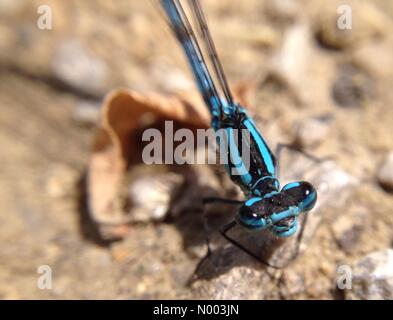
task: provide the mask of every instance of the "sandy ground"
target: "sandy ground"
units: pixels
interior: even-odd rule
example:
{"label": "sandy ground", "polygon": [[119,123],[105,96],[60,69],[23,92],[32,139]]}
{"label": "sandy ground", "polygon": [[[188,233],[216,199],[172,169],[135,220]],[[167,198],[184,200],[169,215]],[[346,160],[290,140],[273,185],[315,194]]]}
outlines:
{"label": "sandy ground", "polygon": [[[203,230],[200,212],[188,212],[160,223],[141,223],[132,225],[129,235],[121,241],[110,243],[101,241],[88,219],[84,204],[83,182],[95,127],[83,125],[74,112],[86,101],[99,105],[104,95],[113,88],[126,87],[141,91],[152,90],[163,91],[193,88],[192,79],[180,51],[153,3],[142,1],[47,1],[54,11],[52,30],[39,30],[36,25],[38,1],[2,1],[0,5],[0,115],[0,297],[8,299],[93,299],[216,298],[221,296],[211,291],[216,275],[190,288],[185,286],[204,250]],[[248,292],[236,293],[232,297],[254,298],[341,299],[345,294],[336,288],[337,265],[353,263],[370,252],[391,247],[393,239],[393,195],[379,185],[376,176],[385,155],[393,149],[393,90],[393,7],[391,1],[350,1],[354,11],[353,30],[344,36],[336,35],[328,17],[337,18],[337,3],[333,1],[297,1],[295,6],[283,1],[210,1],[203,1],[213,35],[230,81],[257,81],[258,89],[253,101],[257,122],[269,141],[292,142],[298,124],[311,117],[326,117],[330,119],[328,133],[318,145],[307,150],[320,157],[329,156],[349,174],[359,180],[344,203],[332,210],[327,208],[308,248],[289,269],[279,271],[276,280],[256,294]],[[37,287],[38,269],[42,265],[51,266],[53,279],[53,290],[42,290]],[[265,272],[257,268],[244,266],[242,280]],[[352,235],[341,240],[340,225],[347,225]],[[282,57],[295,56],[295,65],[284,66]],[[226,283],[242,291],[248,286]],[[289,45],[288,37],[299,40]]]}

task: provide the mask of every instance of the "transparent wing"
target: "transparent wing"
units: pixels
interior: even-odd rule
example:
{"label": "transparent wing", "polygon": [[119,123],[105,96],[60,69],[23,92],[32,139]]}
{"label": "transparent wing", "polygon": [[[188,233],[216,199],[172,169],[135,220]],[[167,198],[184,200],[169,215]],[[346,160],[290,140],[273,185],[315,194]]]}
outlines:
{"label": "transparent wing", "polygon": [[169,21],[170,26],[184,50],[191,67],[199,89],[206,104],[209,108],[213,116],[221,117],[223,108],[222,101],[217,90],[210,73],[202,52],[195,34],[187,16],[179,0],[160,0],[160,3]]}
{"label": "transparent wing", "polygon": [[233,104],[233,98],[228,85],[222,65],[218,57],[217,51],[207,24],[205,15],[199,0],[189,0],[190,6],[192,8],[197,22],[201,33],[206,44],[207,49],[209,53],[210,58],[214,67],[215,72],[220,84],[220,86],[223,92],[228,104]]}

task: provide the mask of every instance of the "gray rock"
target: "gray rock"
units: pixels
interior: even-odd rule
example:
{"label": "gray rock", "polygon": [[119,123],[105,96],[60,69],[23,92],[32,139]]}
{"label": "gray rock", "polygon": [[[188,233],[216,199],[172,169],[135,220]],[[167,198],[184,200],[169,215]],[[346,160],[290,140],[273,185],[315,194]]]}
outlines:
{"label": "gray rock", "polygon": [[332,227],[332,231],[335,238],[338,244],[345,252],[350,253],[352,252],[352,250],[358,242],[364,227],[365,221],[367,214],[367,210],[363,207],[361,207],[356,205],[349,208],[344,214],[336,216],[338,217],[333,221]]}
{"label": "gray rock", "polygon": [[[196,297],[201,297],[218,300],[224,300],[251,299],[255,300],[272,298],[273,299],[277,299],[279,298],[277,293],[276,286],[266,271],[259,269],[256,263],[253,263],[253,267],[248,266],[240,266],[234,267],[231,261],[225,260],[228,264],[228,268],[232,268],[227,273],[223,273],[213,279],[205,279],[194,283],[192,289]],[[250,258],[244,258],[248,260]]]}
{"label": "gray rock", "polygon": [[313,147],[319,145],[324,139],[327,135],[329,131],[329,121],[325,121],[321,119],[313,118],[308,118],[298,124],[296,131],[296,135],[295,137],[296,141],[302,148]]}
{"label": "gray rock", "polygon": [[303,24],[299,24],[292,27],[285,33],[281,49],[272,58],[270,74],[285,84],[300,101],[307,100],[309,93],[304,90],[304,80],[307,78],[308,66],[312,57],[312,52],[311,35],[309,27]]}
{"label": "gray rock", "polygon": [[293,297],[302,292],[305,290],[305,282],[304,275],[299,273],[295,270],[290,269],[286,269],[283,273],[281,280],[280,286],[279,287],[281,295],[287,297]]}
{"label": "gray rock", "polygon": [[365,299],[369,300],[386,299],[393,299],[393,249],[385,249],[380,251],[369,254],[358,261],[353,267],[352,282],[352,289],[348,289],[346,292],[346,299]]}
{"label": "gray rock", "polygon": [[89,125],[87,126],[95,125],[97,124],[99,119],[100,111],[101,104],[99,103],[88,101],[79,101],[75,106],[72,115],[73,120],[79,124],[84,125]]}
{"label": "gray rock", "polygon": [[288,94],[295,103],[301,105],[317,105],[322,106],[330,104],[329,91],[327,89],[334,76],[334,70],[333,63],[324,55],[320,51],[316,50],[312,35],[311,27],[307,23],[299,22],[289,27],[284,33],[281,46],[277,52],[272,56],[268,72],[268,78],[277,82],[286,89]]}
{"label": "gray rock", "polygon": [[292,179],[284,180],[283,184],[287,181],[295,181],[304,179],[311,182],[314,185],[318,192],[318,200],[316,206],[308,215],[307,226],[304,231],[303,240],[299,251],[305,250],[309,242],[312,241],[314,234],[323,217],[323,213],[329,209],[340,208],[347,200],[350,196],[354,188],[359,182],[359,181],[337,165],[334,161],[324,161],[317,165],[308,169],[306,174],[302,174],[298,167],[304,166],[309,160],[298,161],[294,159],[291,165],[288,166],[288,171],[293,172]]}
{"label": "gray rock", "polygon": [[177,193],[184,180],[181,175],[169,172],[169,173],[156,174],[152,175],[145,174],[138,177],[129,185],[128,190],[131,206],[131,219],[135,222],[142,222],[159,221],[164,219],[169,210],[172,197]]}
{"label": "gray rock", "polygon": [[335,101],[339,106],[346,107],[358,107],[371,98],[374,90],[374,86],[373,82],[371,78],[367,73],[356,66],[351,64],[344,64],[340,66],[340,68],[337,77],[333,84],[332,89],[332,94]]}
{"label": "gray rock", "polygon": [[82,46],[82,44],[75,40],[66,40],[68,41],[61,42],[55,50],[51,65],[54,76],[71,87],[86,93],[94,95],[102,95],[107,90],[106,86],[108,81],[108,69],[105,63],[91,52],[88,52],[86,48]]}
{"label": "gray rock", "polygon": [[267,2],[267,8],[268,14],[274,18],[286,19],[287,20],[293,20],[299,12],[300,7],[299,6],[299,2],[296,0],[270,0],[268,1]]}
{"label": "gray rock", "polygon": [[188,76],[183,72],[179,69],[175,67],[162,63],[156,63],[151,66],[150,70],[151,76],[158,84],[160,86],[165,90],[170,91],[185,90],[189,90],[194,88],[194,84]]}
{"label": "gray rock", "polygon": [[201,199],[208,197],[212,197],[217,196],[223,197],[223,195],[217,193],[215,190],[222,188],[215,174],[209,166],[201,165],[196,165],[189,170],[187,180],[192,183],[188,183],[186,187],[182,189],[182,193],[180,199],[178,199],[171,209],[171,214],[174,218],[180,216],[183,212],[191,210],[195,210],[197,208],[201,209],[200,207],[202,203]]}
{"label": "gray rock", "polygon": [[390,152],[386,157],[382,165],[379,170],[378,175],[378,180],[381,185],[387,189],[392,190],[393,190],[393,152]]}

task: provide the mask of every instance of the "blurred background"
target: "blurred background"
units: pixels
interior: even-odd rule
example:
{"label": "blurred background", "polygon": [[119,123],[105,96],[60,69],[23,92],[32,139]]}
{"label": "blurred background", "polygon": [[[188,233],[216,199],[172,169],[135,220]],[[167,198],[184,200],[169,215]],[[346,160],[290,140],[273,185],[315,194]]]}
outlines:
{"label": "blurred background", "polygon": [[[272,146],[277,142],[293,143],[318,157],[332,157],[351,182],[340,193],[346,194],[344,201],[329,200],[334,206],[319,209],[322,217],[307,248],[291,267],[279,271],[272,279],[264,277],[265,271],[249,263],[235,265],[189,286],[185,285],[205,251],[200,213],[190,212],[157,219],[147,217],[130,225],[127,235],[117,242],[101,241],[81,203],[86,195],[83,184],[92,144],[98,126],[103,98],[110,90],[122,87],[141,92],[154,91],[159,93],[194,89],[194,83],[181,50],[168,29],[156,1],[106,0],[0,0],[0,299],[99,299],[243,298],[324,299],[363,298],[393,298],[393,211],[393,107],[393,2],[389,0],[361,1],[251,0],[202,0],[213,37],[230,83],[249,83],[256,88],[251,104],[259,127]],[[337,266],[350,265],[355,275],[353,289],[345,293],[337,288]],[[53,286],[50,290],[37,288],[38,269],[43,264],[52,268]],[[337,27],[342,3],[350,7],[352,15],[351,29],[341,30]],[[50,6],[52,28],[40,28],[40,5]],[[188,198],[180,194],[176,201],[186,203]],[[222,264],[232,265],[229,257],[223,257]]]}

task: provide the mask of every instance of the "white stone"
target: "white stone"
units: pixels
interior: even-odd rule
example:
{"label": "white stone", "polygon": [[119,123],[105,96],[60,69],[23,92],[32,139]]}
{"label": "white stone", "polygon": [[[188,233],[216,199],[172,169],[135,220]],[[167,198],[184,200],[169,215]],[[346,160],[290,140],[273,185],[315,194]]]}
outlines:
{"label": "white stone", "polygon": [[393,299],[393,249],[385,249],[380,251],[369,254],[358,261],[353,267],[352,282],[352,289],[348,289],[346,292],[346,299],[365,299],[369,300],[384,299]]}

